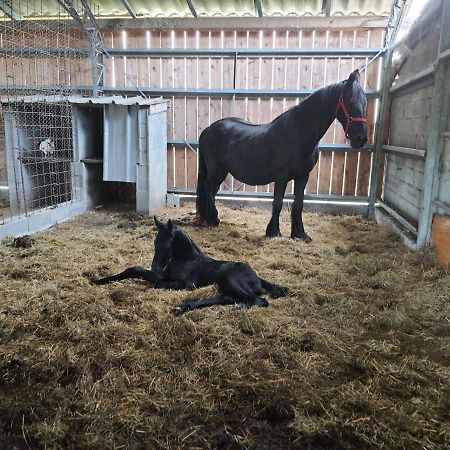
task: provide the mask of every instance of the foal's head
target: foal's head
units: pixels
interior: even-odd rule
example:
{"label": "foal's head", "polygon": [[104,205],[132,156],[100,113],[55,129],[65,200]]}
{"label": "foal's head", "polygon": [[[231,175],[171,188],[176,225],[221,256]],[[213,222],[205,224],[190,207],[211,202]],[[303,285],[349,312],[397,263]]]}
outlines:
{"label": "foal's head", "polygon": [[192,241],[183,228],[175,224],[169,219],[167,223],[165,224],[154,217],[155,224],[158,230],[157,236],[154,241],[154,256],[151,267],[152,271],[162,274],[166,271],[170,263],[174,258],[179,259],[190,254],[191,251],[199,251],[197,247]]}
{"label": "foal's head", "polygon": [[336,117],[343,127],[347,138],[349,139],[350,143],[353,148],[362,148],[368,139],[368,133],[366,115],[367,100],[359,81],[360,77],[359,71],[355,70],[344,83],[340,96],[336,110]]}

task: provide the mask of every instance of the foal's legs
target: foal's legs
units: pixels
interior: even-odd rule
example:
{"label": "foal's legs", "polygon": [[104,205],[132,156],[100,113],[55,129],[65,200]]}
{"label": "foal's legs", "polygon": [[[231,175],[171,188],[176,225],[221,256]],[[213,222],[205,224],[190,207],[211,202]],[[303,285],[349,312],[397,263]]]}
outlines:
{"label": "foal's legs", "polygon": [[243,303],[244,306],[249,308],[255,306],[263,307],[267,307],[269,304],[267,300],[263,298],[256,296],[249,298],[245,302],[241,302],[237,300],[232,297],[224,295],[220,295],[215,297],[204,299],[188,300],[177,306],[172,310],[176,315],[180,315],[193,310],[207,307],[217,305],[228,305],[232,304]]}
{"label": "foal's legs", "polygon": [[274,284],[264,279],[260,278],[259,278],[262,288],[266,291],[267,291],[271,298],[277,298],[286,296],[289,292],[288,288]]}
{"label": "foal's legs", "polygon": [[155,272],[143,268],[138,266],[134,267],[128,268],[121,272],[115,275],[109,276],[99,279],[92,281],[96,284],[101,285],[113,282],[131,278],[140,279],[147,281],[154,284],[161,279]]}
{"label": "foal's legs", "polygon": [[287,179],[282,181],[276,181],[274,189],[274,198],[272,208],[272,216],[270,221],[266,229],[266,237],[278,237],[282,235],[279,228],[279,217],[283,204],[283,200],[285,191],[287,184]]}

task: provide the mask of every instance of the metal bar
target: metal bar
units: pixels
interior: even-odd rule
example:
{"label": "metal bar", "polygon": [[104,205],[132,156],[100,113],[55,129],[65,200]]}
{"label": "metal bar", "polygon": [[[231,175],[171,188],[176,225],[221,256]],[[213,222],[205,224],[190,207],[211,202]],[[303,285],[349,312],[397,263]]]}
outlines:
{"label": "metal bar", "polygon": [[450,55],[450,49],[448,49],[444,51],[439,54],[438,59],[439,60],[443,60],[449,57]]}
{"label": "metal bar", "polygon": [[12,5],[6,0],[0,0],[0,8],[10,19],[15,20],[21,20],[22,16],[18,10],[14,9]]}
{"label": "metal bar", "polygon": [[[373,145],[368,145],[360,149],[355,149],[345,144],[319,144],[319,151],[327,151],[334,152],[332,151],[355,152],[373,152]],[[168,139],[167,143],[171,146],[182,147],[188,146],[192,148],[198,148],[199,142],[194,140],[174,139]]]}
{"label": "metal bar", "polygon": [[322,7],[322,12],[326,17],[330,16],[331,12],[331,1],[333,0],[323,0]]}
{"label": "metal bar", "polygon": [[[252,30],[271,29],[278,28],[295,30],[306,29],[329,29],[338,30],[343,29],[352,30],[360,28],[370,29],[371,28],[385,28],[388,22],[388,18],[384,16],[354,16],[338,16],[326,17],[322,16],[282,17],[210,17],[162,18],[140,18],[133,20],[133,28],[154,29],[206,29],[211,30],[220,29]],[[111,30],[123,29],[125,26],[129,26],[129,19],[99,19],[97,22],[101,28],[107,28]]]}
{"label": "metal bar", "polygon": [[417,227],[416,227],[405,219],[404,217],[392,208],[382,201],[378,200],[377,204],[396,220],[404,226],[409,231],[415,235],[417,235]]}
{"label": "metal bar", "polygon": [[424,150],[396,146],[388,145],[383,145],[382,148],[385,151],[389,153],[393,153],[402,154],[410,156],[421,159],[425,159],[426,151]]}
{"label": "metal bar", "polygon": [[197,13],[194,5],[192,0],[187,0],[187,3],[190,10],[194,18],[197,18]]}
{"label": "metal bar", "polygon": [[[164,95],[171,96],[194,97],[233,97],[234,94],[237,97],[305,97],[316,91],[309,89],[292,90],[248,89],[218,89],[190,88],[186,89],[182,88],[158,88],[141,86],[138,88],[130,86],[120,86],[118,87],[104,87],[103,92],[108,93],[136,94],[141,92],[147,95],[163,96]],[[375,98],[380,96],[381,92],[376,90],[367,90],[365,93],[368,98]]]}
{"label": "metal bar", "polygon": [[[377,196],[378,181],[380,160],[381,156],[385,126],[389,97],[389,91],[390,87],[389,82],[388,71],[391,65],[393,52],[393,46],[400,22],[406,9],[405,6],[407,0],[396,0],[393,6],[391,14],[386,32],[384,45],[387,49],[384,62],[384,74],[382,88],[382,98],[380,107],[378,111],[378,116],[376,121],[377,125],[375,136],[374,151],[372,159],[372,170],[370,175],[369,192],[370,201],[368,211],[368,217],[373,218],[375,210],[375,204]],[[393,26],[393,30],[388,28]]]}
{"label": "metal bar", "polygon": [[138,18],[137,17],[136,14],[134,10],[129,3],[128,0],[121,0],[122,4],[124,5],[128,12],[132,17],[134,19]]}
{"label": "metal bar", "polygon": [[106,48],[105,50],[109,56],[147,57],[151,56],[158,57],[221,57],[219,58],[227,57],[234,58],[236,54],[239,57],[259,56],[262,57],[278,57],[282,58],[303,56],[316,57],[353,57],[369,57],[374,56],[383,51],[383,48],[280,48],[198,48]]}
{"label": "metal bar", "polygon": [[436,200],[435,203],[435,213],[438,214],[450,215],[450,205],[439,200]]}
{"label": "metal bar", "polygon": [[422,71],[395,84],[390,88],[389,93],[392,94],[411,86],[417,84],[422,81],[430,78],[434,75],[436,68],[435,62],[434,64]]}
{"label": "metal bar", "polygon": [[83,21],[81,19],[77,11],[73,5],[69,0],[57,0],[58,2],[61,6],[67,13],[70,16],[76,21],[83,30],[85,30],[85,26]]}
{"label": "metal bar", "polygon": [[90,53],[91,49],[87,47],[81,48],[43,48],[0,48],[0,56],[11,56],[11,55],[23,57],[50,56],[60,56],[71,55],[69,56],[87,55]]}
{"label": "metal bar", "polygon": [[255,10],[258,15],[259,18],[263,17],[263,12],[262,7],[261,0],[254,0]]}
{"label": "metal bar", "polygon": [[[348,203],[363,203],[368,204],[369,198],[368,196],[352,196],[346,195],[342,196],[338,195],[316,194],[305,194],[305,199],[310,200],[328,201]],[[224,197],[237,197],[235,196],[251,198],[273,198],[273,192],[266,192],[262,191],[258,192],[254,191],[218,191],[217,195]],[[196,195],[195,189],[168,188],[167,192],[169,193],[185,195]],[[286,193],[284,197],[286,199],[293,199],[295,195]]]}

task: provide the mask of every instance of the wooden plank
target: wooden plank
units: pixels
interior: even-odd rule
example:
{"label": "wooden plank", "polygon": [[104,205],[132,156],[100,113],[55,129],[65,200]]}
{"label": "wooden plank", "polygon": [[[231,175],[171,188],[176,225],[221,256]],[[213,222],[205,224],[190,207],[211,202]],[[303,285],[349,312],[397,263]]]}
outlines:
{"label": "wooden plank", "polygon": [[432,242],[436,249],[436,254],[438,263],[445,269],[450,272],[450,217],[443,215],[434,215],[432,226],[431,236]]}
{"label": "wooden plank", "polygon": [[[328,194],[330,189],[330,185],[332,174],[332,153],[328,152],[321,152],[318,163],[319,167],[319,176],[317,192],[321,194]],[[314,65],[313,82],[314,83],[313,87],[316,89],[327,85],[334,81],[334,75],[327,58],[317,58]],[[328,31],[323,32],[316,32],[315,41],[315,46],[320,47],[330,47],[330,36]],[[325,143],[332,142],[333,136],[332,127],[330,127],[321,140],[321,143]]]}

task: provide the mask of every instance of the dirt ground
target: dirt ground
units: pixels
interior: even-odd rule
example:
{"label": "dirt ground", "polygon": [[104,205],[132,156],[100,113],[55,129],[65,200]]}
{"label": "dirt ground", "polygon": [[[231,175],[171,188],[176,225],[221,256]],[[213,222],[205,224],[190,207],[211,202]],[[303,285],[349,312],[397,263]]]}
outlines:
{"label": "dirt ground", "polygon": [[[180,300],[214,294],[214,288],[180,292],[153,290],[142,281],[130,280],[103,286],[91,285],[88,276],[114,273],[133,265],[150,266],[155,232],[151,219],[120,211],[95,211],[33,236],[23,248],[16,248],[8,238],[0,248],[0,449],[57,448],[101,449],[174,448],[266,449],[375,448],[448,448],[450,441],[450,276],[436,266],[432,250],[413,254],[387,232],[362,217],[305,214],[306,229],[314,240],[309,244],[285,238],[265,239],[264,234],[269,212],[220,206],[222,224],[213,230],[193,227],[192,205],[167,211],[159,217],[178,219],[201,249],[215,258],[249,262],[261,276],[290,288],[290,297],[271,300],[269,308],[217,307],[191,312],[179,318],[170,311]],[[289,235],[289,212],[282,212],[282,233]]]}

